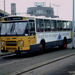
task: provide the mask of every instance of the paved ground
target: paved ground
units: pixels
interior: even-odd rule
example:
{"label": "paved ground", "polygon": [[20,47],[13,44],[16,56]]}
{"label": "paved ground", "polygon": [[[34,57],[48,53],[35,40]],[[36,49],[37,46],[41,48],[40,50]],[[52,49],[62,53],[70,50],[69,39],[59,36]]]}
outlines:
{"label": "paved ground", "polygon": [[[64,50],[56,51],[51,53],[47,53],[48,54],[38,55],[33,57],[33,56],[29,58],[28,57],[27,58],[23,56],[23,57],[21,57],[21,59],[19,58],[19,60],[17,61],[17,57],[16,57],[16,61],[15,60],[13,60],[15,58],[15,56],[12,56],[12,57],[7,57],[7,59],[5,58],[4,59],[1,59],[1,62],[0,63],[2,62],[2,64],[0,64],[0,75],[9,74],[10,75],[12,73],[12,75],[16,75],[15,73],[19,73],[19,72],[22,72],[27,70],[36,67],[37,65],[45,63],[44,61],[50,60],[51,61],[51,59],[53,60],[54,58],[60,57],[60,54],[61,56],[65,56],[63,54],[67,55],[65,53],[66,53],[68,54],[71,53],[71,52],[74,53],[75,51],[73,49],[68,49],[69,51],[65,50],[65,52],[64,52]],[[68,45],[68,48],[71,48],[72,46],[71,45]],[[10,60],[12,58],[13,62]],[[3,53],[0,54],[1,56]],[[10,60],[10,62],[8,60]],[[6,61],[8,62],[6,63]],[[3,62],[4,61],[4,63]],[[16,63],[14,64],[14,63]],[[31,65],[33,65],[31,66]],[[25,69],[23,70],[23,69]],[[19,70],[21,70],[19,71]],[[62,52],[61,52],[62,51]],[[59,53],[58,52],[59,52]],[[3,60],[3,61],[2,60]],[[4,60],[5,60],[5,61]],[[9,63],[8,63],[9,62]],[[43,62],[43,63],[42,63]],[[30,66],[30,67],[29,66]],[[16,72],[17,71],[17,72]],[[9,74],[10,73],[10,74]]]}
{"label": "paved ground", "polygon": [[3,56],[8,54],[12,54],[12,52],[2,53],[0,49],[0,56]]}
{"label": "paved ground", "polygon": [[[13,52],[2,53],[0,49],[0,56],[7,55],[7,54],[11,54]],[[72,48],[72,44],[70,44],[69,43],[68,48]]]}

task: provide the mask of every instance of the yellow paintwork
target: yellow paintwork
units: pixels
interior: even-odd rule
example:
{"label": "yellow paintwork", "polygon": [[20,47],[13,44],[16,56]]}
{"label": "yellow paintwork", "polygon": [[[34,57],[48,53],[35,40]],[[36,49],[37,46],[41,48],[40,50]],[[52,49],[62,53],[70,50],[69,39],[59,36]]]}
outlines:
{"label": "yellow paintwork", "polygon": [[70,37],[72,38],[72,30],[70,33]]}
{"label": "yellow paintwork", "polygon": [[27,20],[27,18],[25,17],[23,17],[23,20]]}
{"label": "yellow paintwork", "polygon": [[5,21],[4,17],[3,19],[2,17],[1,21]]}
{"label": "yellow paintwork", "polygon": [[30,36],[30,45],[35,44],[36,44],[36,36]]}
{"label": "yellow paintwork", "polygon": [[[1,37],[1,41],[4,41],[5,43],[4,45],[1,45],[1,51],[4,47],[5,50],[8,50],[8,52],[15,52],[15,50],[19,50],[18,49],[23,51],[24,50],[30,50],[30,45],[37,43],[36,42],[36,36],[10,36],[8,37],[4,36],[6,37]],[[17,41],[17,46],[6,46],[6,42],[7,41]],[[23,42],[23,45],[20,45],[20,42]],[[13,42],[9,42],[11,43]]]}
{"label": "yellow paintwork", "polygon": [[[1,22],[6,22],[5,18],[3,18],[2,17]],[[27,20],[27,18],[25,17],[23,17],[22,20]],[[14,21],[16,20],[11,20]]]}

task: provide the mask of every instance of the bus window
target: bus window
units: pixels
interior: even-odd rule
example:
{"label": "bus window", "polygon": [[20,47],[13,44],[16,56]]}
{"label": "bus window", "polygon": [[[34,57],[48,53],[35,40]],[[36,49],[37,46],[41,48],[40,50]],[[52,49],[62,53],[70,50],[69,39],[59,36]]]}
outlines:
{"label": "bus window", "polygon": [[72,27],[72,23],[69,21],[68,20],[66,26],[67,30],[70,30]]}
{"label": "bus window", "polygon": [[44,28],[43,19],[36,19],[36,26],[37,32],[43,32],[44,30]]}
{"label": "bus window", "polygon": [[62,21],[63,29],[65,31],[67,27],[67,22],[66,21]]}
{"label": "bus window", "polygon": [[44,22],[45,26],[45,32],[50,31],[51,27],[50,29],[50,20],[46,20],[45,18]]}
{"label": "bus window", "polygon": [[51,31],[56,31],[57,23],[56,25],[56,20],[51,20]]}
{"label": "bus window", "polygon": [[57,31],[62,31],[63,25],[61,20],[57,20]]}
{"label": "bus window", "polygon": [[30,35],[35,35],[35,26],[34,22],[30,22],[29,25]]}

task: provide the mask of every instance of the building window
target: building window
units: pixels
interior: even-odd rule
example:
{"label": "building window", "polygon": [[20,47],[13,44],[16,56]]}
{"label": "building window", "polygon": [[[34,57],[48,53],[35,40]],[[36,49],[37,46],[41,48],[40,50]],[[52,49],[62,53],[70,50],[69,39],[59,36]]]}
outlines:
{"label": "building window", "polygon": [[46,10],[46,14],[50,14],[52,12],[50,10]]}
{"label": "building window", "polygon": [[33,13],[36,14],[36,10],[33,10]]}
{"label": "building window", "polygon": [[33,14],[34,13],[33,10],[28,10],[27,13],[29,14]]}
{"label": "building window", "polygon": [[43,10],[36,10],[36,14],[43,14],[44,13]]}

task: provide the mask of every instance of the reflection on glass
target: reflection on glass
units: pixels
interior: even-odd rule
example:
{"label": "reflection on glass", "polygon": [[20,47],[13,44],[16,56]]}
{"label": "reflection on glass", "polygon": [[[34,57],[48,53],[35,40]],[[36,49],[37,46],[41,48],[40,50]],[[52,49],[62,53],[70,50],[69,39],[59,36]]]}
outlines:
{"label": "reflection on glass", "polygon": [[26,28],[27,24],[27,22],[11,22],[13,23],[10,22],[8,23],[2,23],[1,31],[1,35],[22,35],[24,32]]}

